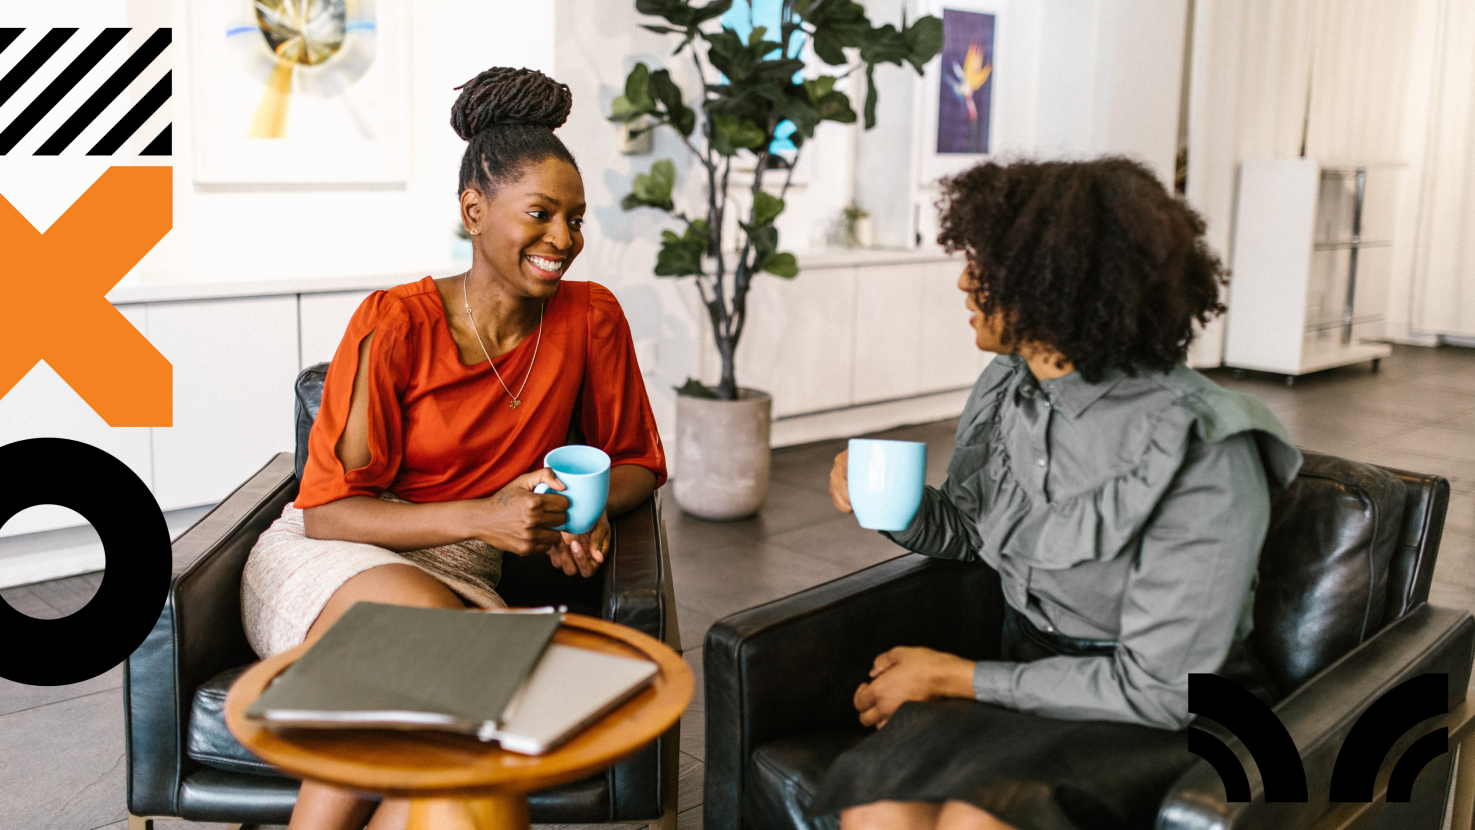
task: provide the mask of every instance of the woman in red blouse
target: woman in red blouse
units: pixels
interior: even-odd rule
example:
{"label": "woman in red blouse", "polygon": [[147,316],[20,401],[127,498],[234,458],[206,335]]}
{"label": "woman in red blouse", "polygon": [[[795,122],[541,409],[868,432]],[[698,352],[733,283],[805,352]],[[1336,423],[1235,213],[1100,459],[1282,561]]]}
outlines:
{"label": "woman in red blouse", "polygon": [[[461,215],[473,242],[473,263],[467,274],[404,285],[370,295],[354,315],[327,375],[322,405],[310,437],[308,461],[297,498],[254,547],[243,576],[242,601],[248,639],[263,657],[318,637],[357,600],[430,607],[503,606],[495,591],[503,554],[545,554],[567,574],[592,575],[603,560],[610,536],[609,519],[643,502],[665,480],[665,461],[624,315],[610,291],[594,283],[562,281],[583,246],[584,187],[573,158],[551,131],[564,123],[572,105],[568,88],[535,71],[496,68],[465,84],[452,110],[452,125],[468,145],[459,174]],[[566,442],[573,427],[612,458],[607,511],[590,533],[574,535],[552,530],[566,519],[567,498],[533,492],[539,482],[563,489],[540,459]],[[403,827],[407,805],[390,801],[380,808],[347,792],[304,781],[291,828]]]}

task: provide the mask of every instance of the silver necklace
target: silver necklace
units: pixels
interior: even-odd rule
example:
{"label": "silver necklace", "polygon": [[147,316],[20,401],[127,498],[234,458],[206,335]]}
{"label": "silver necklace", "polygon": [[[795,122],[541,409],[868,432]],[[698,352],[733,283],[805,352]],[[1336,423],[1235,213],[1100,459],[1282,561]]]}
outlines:
{"label": "silver necklace", "polygon": [[510,408],[514,409],[521,404],[520,397],[530,377],[532,369],[535,363],[541,339],[541,332],[545,302],[540,305],[540,313],[534,352],[525,378],[517,393],[513,393],[501,377],[489,353],[480,337],[478,328],[470,306],[467,288],[469,273],[463,279],[463,300],[474,334],[495,375],[511,399]]}

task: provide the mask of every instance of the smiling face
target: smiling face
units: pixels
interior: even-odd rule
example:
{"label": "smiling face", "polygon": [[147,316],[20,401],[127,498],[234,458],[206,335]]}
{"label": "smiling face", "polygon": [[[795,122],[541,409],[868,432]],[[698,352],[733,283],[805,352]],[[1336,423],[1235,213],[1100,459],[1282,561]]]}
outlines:
{"label": "smiling face", "polygon": [[529,164],[517,180],[504,184],[489,198],[472,186],[461,194],[462,221],[473,236],[474,258],[487,266],[493,280],[514,297],[546,299],[553,296],[561,279],[583,247],[582,225],[586,206],[581,175],[572,165],[561,159],[551,157]]}

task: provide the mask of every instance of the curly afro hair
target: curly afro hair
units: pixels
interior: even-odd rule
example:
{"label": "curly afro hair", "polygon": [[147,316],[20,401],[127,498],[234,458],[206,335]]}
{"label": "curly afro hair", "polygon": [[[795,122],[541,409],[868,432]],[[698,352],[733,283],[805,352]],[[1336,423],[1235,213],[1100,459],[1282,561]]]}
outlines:
{"label": "curly afro hair", "polygon": [[571,112],[572,96],[568,87],[535,70],[495,67],[481,73],[456,89],[462,91],[452,106],[451,124],[457,135],[469,142],[460,167],[458,194],[472,186],[491,197],[500,187],[519,176],[528,165],[550,157],[560,158],[577,168],[574,157],[552,131],[562,126]]}
{"label": "curly afro hair", "polygon": [[1098,382],[1109,369],[1129,373],[1166,372],[1185,358],[1196,320],[1201,324],[1225,310],[1218,297],[1226,271],[1202,238],[1206,227],[1200,216],[1179,199],[1170,195],[1146,167],[1127,158],[1110,157],[1086,162],[1044,162],[984,163],[943,182],[941,231],[937,240],[950,252],[965,251],[976,283],[975,300],[986,316],[1001,312],[1003,342],[1007,345],[1032,342],[1055,349],[1089,382]]}

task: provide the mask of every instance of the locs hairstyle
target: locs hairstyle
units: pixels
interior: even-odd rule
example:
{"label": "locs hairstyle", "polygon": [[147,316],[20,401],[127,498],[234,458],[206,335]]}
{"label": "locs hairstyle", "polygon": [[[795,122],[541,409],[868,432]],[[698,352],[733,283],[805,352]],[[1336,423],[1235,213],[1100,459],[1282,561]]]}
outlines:
{"label": "locs hairstyle", "polygon": [[1086,162],[1046,162],[984,163],[943,182],[940,243],[950,252],[965,251],[977,281],[975,299],[986,316],[1002,311],[1004,343],[1035,342],[1054,348],[1089,382],[1098,382],[1108,370],[1165,372],[1184,359],[1193,336],[1193,321],[1204,323],[1224,309],[1217,296],[1226,274],[1217,256],[1204,244],[1204,221],[1182,201],[1170,195],[1146,167],[1129,159],[1112,157]]}
{"label": "locs hairstyle", "polygon": [[519,177],[527,166],[550,157],[561,158],[578,169],[574,157],[552,132],[566,121],[572,106],[572,96],[568,87],[535,70],[495,67],[482,72],[458,88],[460,94],[452,107],[451,124],[456,133],[468,143],[460,167],[458,194],[472,186],[489,198],[501,187]]}

